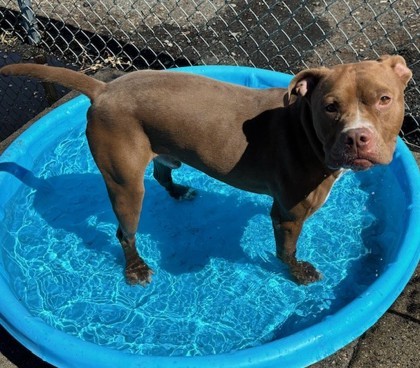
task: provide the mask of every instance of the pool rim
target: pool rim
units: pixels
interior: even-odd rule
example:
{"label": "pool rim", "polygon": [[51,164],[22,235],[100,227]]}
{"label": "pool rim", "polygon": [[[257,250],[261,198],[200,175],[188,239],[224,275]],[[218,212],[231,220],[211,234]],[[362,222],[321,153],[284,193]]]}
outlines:
{"label": "pool rim", "polygon": [[[83,367],[89,362],[94,362],[96,366],[107,367],[114,367],[117,358],[119,365],[130,367],[144,366],[157,367],[180,366],[223,367],[275,366],[281,363],[290,367],[299,367],[313,363],[333,353],[359,336],[375,323],[378,319],[391,305],[409,280],[420,258],[420,250],[416,241],[419,231],[416,226],[420,221],[420,191],[411,190],[410,221],[406,224],[407,229],[397,254],[398,260],[398,268],[405,271],[396,273],[392,265],[356,299],[322,321],[289,336],[260,346],[230,353],[196,357],[177,357],[143,356],[122,352],[79,339],[51,327],[38,318],[32,316],[29,312],[14,296],[4,275],[0,272],[0,293],[3,297],[0,304],[9,304],[6,314],[0,307],[0,323],[20,342],[46,361],[61,367]],[[0,157],[0,161],[8,160],[13,157],[13,149],[18,153],[27,153],[28,142],[45,136],[49,120],[72,115],[74,110],[86,108],[90,101],[84,96],[79,96],[50,111],[13,141]],[[239,71],[259,77],[276,76],[282,73],[247,67],[208,66],[181,68],[177,70],[209,75],[216,71],[221,73],[229,81],[229,76]],[[420,184],[420,175],[417,165],[408,149],[402,141],[398,138],[396,156],[397,161],[404,167],[408,187],[413,189]],[[65,346],[64,354],[55,352],[56,339],[60,340],[61,346]],[[383,290],[389,290],[392,285],[390,292],[384,295]],[[284,80],[290,80],[291,76],[286,76]],[[410,259],[406,253],[413,254]]]}

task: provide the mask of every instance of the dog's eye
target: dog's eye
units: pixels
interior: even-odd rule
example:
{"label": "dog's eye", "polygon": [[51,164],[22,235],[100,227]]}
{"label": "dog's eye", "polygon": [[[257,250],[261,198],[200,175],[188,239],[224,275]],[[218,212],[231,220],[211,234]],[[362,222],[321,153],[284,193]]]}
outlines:
{"label": "dog's eye", "polygon": [[338,112],[338,109],[336,104],[334,103],[330,103],[325,106],[325,110],[330,113],[334,113]]}
{"label": "dog's eye", "polygon": [[391,101],[391,97],[385,95],[381,97],[380,100],[380,105],[386,105],[390,103]]}

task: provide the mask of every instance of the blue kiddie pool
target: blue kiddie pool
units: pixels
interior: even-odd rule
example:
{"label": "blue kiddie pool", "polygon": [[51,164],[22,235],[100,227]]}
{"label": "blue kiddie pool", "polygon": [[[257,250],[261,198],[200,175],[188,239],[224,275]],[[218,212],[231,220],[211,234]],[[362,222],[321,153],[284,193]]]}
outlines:
{"label": "blue kiddie pool", "polygon": [[[360,173],[348,173],[335,185],[326,205],[306,222],[298,248],[298,257],[312,262],[323,274],[322,281],[306,286],[300,286],[291,281],[287,269],[275,257],[275,247],[269,214],[272,199],[234,189],[186,166],[176,171],[177,180],[199,190],[195,201],[176,202],[152,178],[151,167],[146,176],[146,195],[138,237],[140,252],[154,271],[153,281],[147,288],[126,286],[123,274],[124,260],[120,246],[115,236],[116,224],[102,179],[91,157],[84,135],[89,100],[82,95],[62,105],[43,117],[20,136],[0,157],[0,296],[0,322],[15,338],[41,358],[59,367],[166,367],[303,367],[322,359],[346,345],[373,325],[400,294],[416,267],[420,254],[420,175],[416,164],[403,142],[399,140],[392,164]],[[286,87],[292,76],[265,70],[237,67],[191,67],[182,70],[256,88]]]}

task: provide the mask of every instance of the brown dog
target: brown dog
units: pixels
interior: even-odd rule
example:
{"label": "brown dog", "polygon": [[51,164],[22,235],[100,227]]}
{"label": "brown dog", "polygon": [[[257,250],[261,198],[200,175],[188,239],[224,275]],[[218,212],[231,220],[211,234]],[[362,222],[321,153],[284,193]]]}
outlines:
{"label": "brown dog", "polygon": [[154,160],[154,176],[172,197],[179,199],[193,196],[193,191],[189,188],[173,183],[170,171],[184,162],[226,183],[248,191],[267,194],[274,198],[271,215],[276,243],[276,256],[284,261],[297,281],[304,284],[318,280],[320,275],[310,263],[296,260],[296,244],[304,221],[324,203],[334,182],[344,169],[365,170],[376,164],[386,164],[391,161],[403,119],[404,109],[403,92],[412,74],[401,56],[385,56],[377,61],[369,61],[326,68],[304,70],[295,76],[287,90],[279,88],[257,90],[220,82],[193,74],[150,71],[140,71],[127,74],[107,84],[82,74],[66,69],[30,64],[9,65],[0,70],[4,75],[25,75],[60,84],[86,94],[93,101],[88,113],[87,137],[92,154],[104,178],[113,208],[119,222],[117,235],[126,256],[125,275],[129,283],[150,283],[152,271],[136,251],[135,239],[144,193],[143,176],[149,161]]}

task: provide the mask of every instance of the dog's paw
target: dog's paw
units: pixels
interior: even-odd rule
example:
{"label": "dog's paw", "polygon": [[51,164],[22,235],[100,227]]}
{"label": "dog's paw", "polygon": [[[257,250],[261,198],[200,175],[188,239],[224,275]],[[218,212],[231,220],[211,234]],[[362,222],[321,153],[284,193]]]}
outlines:
{"label": "dog's paw", "polygon": [[197,193],[195,190],[189,187],[176,184],[173,184],[173,185],[169,192],[172,197],[178,200],[190,200],[194,199]]}
{"label": "dog's paw", "polygon": [[129,285],[134,285],[139,284],[144,287],[148,285],[152,280],[153,271],[149,267],[146,263],[139,262],[134,264],[127,266],[125,270],[125,274],[126,280]]}
{"label": "dog's paw", "polygon": [[291,272],[293,276],[299,284],[306,285],[320,280],[322,277],[321,273],[318,271],[316,269],[313,265],[308,262],[303,261],[301,262],[296,262],[291,268]]}
{"label": "dog's paw", "polygon": [[191,188],[187,188],[189,189],[178,199],[183,200],[192,200],[196,197],[197,193],[197,191]]}

